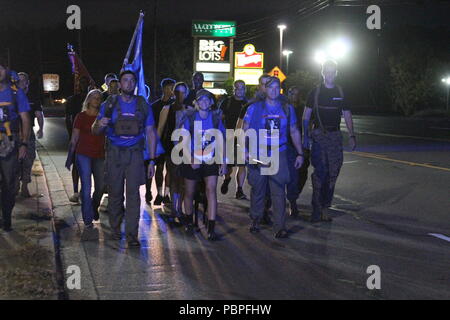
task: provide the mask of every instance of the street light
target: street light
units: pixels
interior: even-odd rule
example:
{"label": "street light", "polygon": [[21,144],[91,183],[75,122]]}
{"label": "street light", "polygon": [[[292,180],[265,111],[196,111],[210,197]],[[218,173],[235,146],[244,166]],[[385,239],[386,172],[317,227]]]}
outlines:
{"label": "street light", "polygon": [[314,59],[318,64],[322,64],[324,62],[328,59],[337,60],[341,60],[347,56],[350,50],[351,44],[350,46],[350,41],[344,38],[339,38],[330,43],[326,46],[326,50],[322,49],[318,50],[314,53]]}
{"label": "street light", "polygon": [[285,50],[281,53],[286,56],[286,74],[289,74],[289,57],[291,53],[292,55],[293,51],[289,50]]}
{"label": "street light", "polygon": [[347,55],[350,49],[350,45],[348,41],[345,39],[337,39],[330,44],[328,48],[328,55],[337,60],[341,59]]}
{"label": "street light", "polygon": [[447,77],[442,79],[442,81],[447,87],[447,92],[446,107],[447,112],[449,108],[449,99],[450,83],[450,76]]}
{"label": "street light", "polygon": [[282,24],[277,26],[280,31],[280,50],[279,48],[280,56],[279,55],[280,63],[280,68],[282,68],[282,56],[283,40],[283,32],[286,28],[286,25]]}
{"label": "street light", "polygon": [[314,59],[318,64],[322,64],[326,61],[327,57],[326,53],[325,52],[321,50],[318,50],[315,52]]}

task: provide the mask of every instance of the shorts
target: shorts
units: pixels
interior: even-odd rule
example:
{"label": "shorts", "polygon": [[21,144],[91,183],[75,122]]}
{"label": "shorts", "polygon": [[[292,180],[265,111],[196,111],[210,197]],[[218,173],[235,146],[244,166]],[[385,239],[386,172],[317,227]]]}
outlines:
{"label": "shorts", "polygon": [[190,164],[181,164],[179,168],[179,170],[180,176],[186,179],[199,181],[206,177],[211,176],[218,176],[219,174],[219,165],[215,164],[201,164],[199,168],[194,170]]}

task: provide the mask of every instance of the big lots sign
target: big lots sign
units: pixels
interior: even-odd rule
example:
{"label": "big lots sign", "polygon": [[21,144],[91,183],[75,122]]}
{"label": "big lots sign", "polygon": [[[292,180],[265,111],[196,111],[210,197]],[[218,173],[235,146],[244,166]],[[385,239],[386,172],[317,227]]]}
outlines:
{"label": "big lots sign", "polygon": [[198,61],[213,62],[227,61],[229,55],[228,51],[229,47],[227,43],[223,40],[201,39],[200,38],[199,42]]}
{"label": "big lots sign", "polygon": [[262,53],[256,52],[254,45],[250,44],[248,44],[244,46],[244,50],[241,52],[236,52],[235,55],[235,68],[255,68],[262,69],[264,66],[263,61],[264,63],[264,54]]}

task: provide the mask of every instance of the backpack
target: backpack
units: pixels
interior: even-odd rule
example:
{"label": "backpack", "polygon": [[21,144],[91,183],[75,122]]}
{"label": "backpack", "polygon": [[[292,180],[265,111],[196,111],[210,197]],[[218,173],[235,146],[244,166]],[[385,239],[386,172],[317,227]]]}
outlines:
{"label": "backpack", "polygon": [[[0,132],[0,157],[5,157],[9,155],[13,151],[15,147],[15,143],[14,141],[12,132],[19,132],[20,121],[18,118],[11,121],[9,118],[9,110],[8,105],[0,106],[1,110],[0,112],[2,116],[0,120],[2,125],[5,129],[5,133]],[[10,87],[12,92],[12,99],[11,103],[16,109],[18,115],[17,99],[17,95],[18,89],[14,84]]]}
{"label": "backpack", "polygon": [[137,101],[136,106],[135,114],[132,116],[127,116],[123,115],[120,105],[118,101],[118,95],[112,95],[107,98],[106,103],[105,117],[112,118],[112,115],[115,108],[117,108],[118,116],[115,124],[114,125],[114,131],[116,135],[122,136],[134,136],[138,135],[143,132],[144,128],[144,122],[148,115],[148,106],[144,98],[140,96],[136,96]]}
{"label": "backpack", "polygon": [[[192,138],[193,136],[194,125],[195,119],[195,115],[197,111],[196,109],[190,109],[188,110],[184,110],[182,113],[180,118],[178,122],[178,128],[183,128],[185,121],[188,120],[189,122],[189,130]],[[214,109],[216,110],[211,110],[212,114],[213,128],[218,129],[219,127],[220,121],[222,117],[222,110],[220,109]]]}
{"label": "backpack", "polygon": [[[314,108],[314,113],[318,120],[320,129],[321,129],[324,134],[327,134],[327,131],[325,127],[324,127],[319,114],[319,108],[318,101],[320,92],[321,84],[317,86],[314,95],[314,103],[313,110]],[[344,98],[342,87],[338,85],[335,86],[337,87],[341,98]]]}

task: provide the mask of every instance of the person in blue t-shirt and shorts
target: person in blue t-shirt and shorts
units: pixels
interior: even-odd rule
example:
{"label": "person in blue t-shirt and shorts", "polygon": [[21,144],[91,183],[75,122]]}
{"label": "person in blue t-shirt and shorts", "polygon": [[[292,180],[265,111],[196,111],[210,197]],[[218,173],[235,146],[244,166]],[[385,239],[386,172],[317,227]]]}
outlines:
{"label": "person in blue t-shirt and shorts", "polygon": [[[119,79],[122,94],[110,96],[102,105],[98,116],[92,127],[93,134],[106,134],[107,179],[109,195],[108,208],[110,224],[113,234],[113,239],[120,240],[122,236],[120,226],[125,214],[125,234],[130,247],[139,247],[138,233],[140,214],[140,194],[139,189],[146,181],[143,153],[146,140],[150,157],[147,178],[153,177],[155,169],[156,137],[156,132],[153,114],[148,104],[143,97],[134,95],[137,79],[133,71],[121,71]],[[123,207],[125,183],[126,185],[126,208],[124,213]]]}
{"label": "person in blue t-shirt and shorts", "polygon": [[[222,176],[226,173],[227,167],[224,149],[225,147],[225,128],[222,122],[222,115],[220,110],[210,110],[214,103],[214,98],[211,92],[203,89],[196,92],[195,104],[196,110],[189,111],[185,111],[186,116],[182,126],[191,133],[191,164],[182,164],[180,174],[184,179],[185,190],[184,195],[184,203],[186,222],[188,231],[193,230],[193,202],[197,184],[199,181],[203,180],[205,184],[205,191],[208,203],[207,210],[208,217],[207,224],[207,239],[213,241],[217,239],[217,235],[215,232],[215,220],[217,212],[217,187],[218,175]],[[220,131],[222,136],[222,150],[219,150],[220,144],[216,141],[215,137],[208,138],[207,133],[211,129],[215,129]],[[200,136],[201,141],[201,145],[196,146],[195,141],[195,136]],[[201,130],[193,124],[201,122]],[[216,160],[216,152],[220,160],[218,164]]]}

